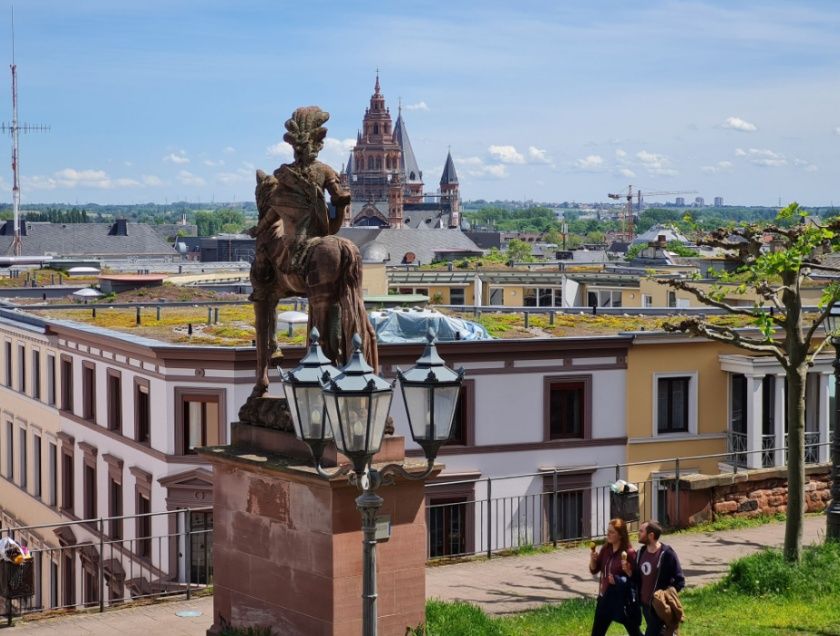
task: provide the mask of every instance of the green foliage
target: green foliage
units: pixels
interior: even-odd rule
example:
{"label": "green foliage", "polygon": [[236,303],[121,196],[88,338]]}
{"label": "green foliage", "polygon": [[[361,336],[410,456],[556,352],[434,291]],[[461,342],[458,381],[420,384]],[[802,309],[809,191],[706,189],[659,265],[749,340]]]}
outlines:
{"label": "green foliage", "polygon": [[[828,543],[805,549],[801,566],[786,565],[779,550],[766,550],[736,561],[724,581],[697,589],[691,589],[680,595],[688,618],[679,631],[684,636],[750,636],[816,634],[840,634],[840,605],[836,602],[840,591],[840,543]],[[415,636],[566,636],[589,635],[596,605],[593,598],[578,598],[545,605],[539,609],[491,619],[477,607],[463,603],[427,602],[426,627],[407,632]],[[627,633],[615,623],[608,632],[611,636]]]}
{"label": "green foliage", "polygon": [[221,232],[230,233],[238,233],[242,231],[246,224],[245,214],[240,210],[236,210],[227,208],[222,208],[214,211],[206,210],[200,210],[195,213],[195,221],[199,236],[213,236]]}
{"label": "green foliage", "polygon": [[808,597],[812,595],[840,595],[840,542],[829,541],[824,544],[804,548],[800,563],[794,564],[786,562],[781,551],[774,549],[765,549],[757,553],[738,560],[731,564],[729,573],[720,584],[721,589],[754,596],[777,595],[792,597]]}
{"label": "green foliage", "polygon": [[524,241],[517,239],[511,239],[508,244],[507,255],[509,260],[516,262],[531,262],[535,260],[532,254],[532,249],[530,244]]}
{"label": "green foliage", "polygon": [[489,617],[478,607],[467,603],[448,603],[432,600],[427,603],[426,610],[426,624],[425,631],[413,631],[416,636],[503,636],[504,633],[498,623]]}

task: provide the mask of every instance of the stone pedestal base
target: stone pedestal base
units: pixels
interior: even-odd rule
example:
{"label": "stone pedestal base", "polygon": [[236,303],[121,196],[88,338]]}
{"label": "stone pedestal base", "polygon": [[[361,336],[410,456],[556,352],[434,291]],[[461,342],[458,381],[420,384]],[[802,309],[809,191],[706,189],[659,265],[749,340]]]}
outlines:
{"label": "stone pedestal base", "polygon": [[[361,632],[362,608],[362,537],[360,516],[354,501],[360,492],[343,478],[331,481],[318,476],[308,462],[241,445],[201,451],[212,461],[214,473],[214,624],[207,634],[219,634],[223,626],[272,626],[274,634],[289,636],[358,636]],[[423,482],[399,481],[378,491],[385,500],[380,515],[390,515],[391,539],[378,544],[379,635],[384,636],[404,636],[407,627],[415,627],[424,622],[426,537]],[[401,446],[402,439],[391,439],[391,446]]]}

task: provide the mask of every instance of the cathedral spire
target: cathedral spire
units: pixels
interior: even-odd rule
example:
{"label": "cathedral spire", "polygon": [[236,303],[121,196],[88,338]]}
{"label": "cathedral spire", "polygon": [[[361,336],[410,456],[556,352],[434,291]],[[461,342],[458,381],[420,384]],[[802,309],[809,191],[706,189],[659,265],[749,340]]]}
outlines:
{"label": "cathedral spire", "polygon": [[379,70],[377,66],[376,72],[375,91],[374,95],[378,95],[381,93],[380,92]]}

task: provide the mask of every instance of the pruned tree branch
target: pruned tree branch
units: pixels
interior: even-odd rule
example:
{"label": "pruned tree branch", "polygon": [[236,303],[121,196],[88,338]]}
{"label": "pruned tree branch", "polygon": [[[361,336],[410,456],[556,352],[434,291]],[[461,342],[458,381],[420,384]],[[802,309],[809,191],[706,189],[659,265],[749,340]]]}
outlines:
{"label": "pruned tree branch", "polygon": [[[688,292],[697,298],[701,303],[722,309],[730,313],[749,317],[755,319],[766,312],[737,306],[721,301],[715,299],[707,293],[694,286],[687,281],[682,279],[657,279],[659,283]],[[776,324],[780,325],[784,325],[784,320],[774,315],[770,315],[770,319]],[[782,306],[776,305],[782,310]]]}
{"label": "pruned tree branch", "polygon": [[779,346],[769,342],[745,336],[731,327],[711,325],[696,318],[689,318],[677,324],[666,323],[662,328],[667,332],[678,332],[689,333],[732,345],[751,351],[773,355],[781,363],[783,367],[787,368],[787,361],[783,351]]}

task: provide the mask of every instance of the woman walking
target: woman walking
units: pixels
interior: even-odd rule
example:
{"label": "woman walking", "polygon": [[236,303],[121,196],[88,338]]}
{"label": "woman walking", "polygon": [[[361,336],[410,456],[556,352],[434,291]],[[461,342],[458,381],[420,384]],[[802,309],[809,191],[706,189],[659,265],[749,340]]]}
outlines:
{"label": "woman walking", "polygon": [[625,628],[630,636],[643,636],[640,630],[641,616],[634,598],[630,578],[636,565],[636,553],[630,544],[626,522],[621,519],[612,519],[609,523],[606,537],[607,543],[597,552],[593,544],[589,565],[590,573],[600,575],[598,596],[591,636],[604,636],[613,621],[621,623]]}

